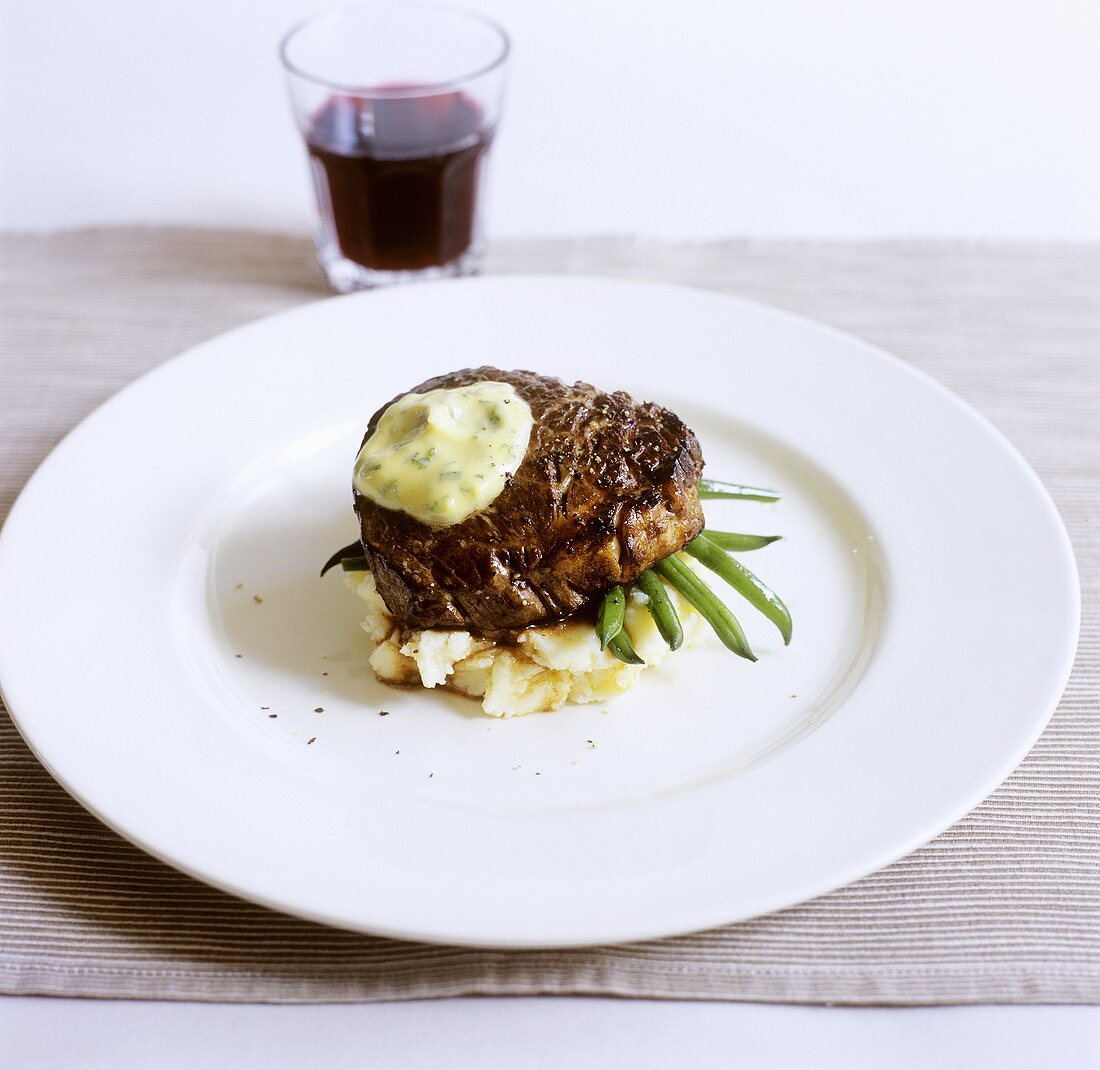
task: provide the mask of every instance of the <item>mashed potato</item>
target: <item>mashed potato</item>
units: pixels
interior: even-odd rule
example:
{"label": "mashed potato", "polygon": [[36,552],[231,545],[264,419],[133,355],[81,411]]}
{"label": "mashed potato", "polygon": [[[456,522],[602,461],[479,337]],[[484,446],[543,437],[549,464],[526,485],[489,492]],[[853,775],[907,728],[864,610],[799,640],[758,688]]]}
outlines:
{"label": "mashed potato", "polygon": [[[388,611],[376,589],[371,572],[346,573],[348,582],[365,604],[367,615],[361,626],[377,645],[369,660],[378,678],[390,683],[431,687],[444,686],[482,700],[482,709],[491,716],[504,717],[558,709],[567,702],[586,703],[605,701],[629,689],[646,668],[658,663],[671,652],[657,630],[640,592],[632,591],[626,611],[626,627],[645,666],[626,665],[600,647],[591,623],[567,621],[523,630],[515,644],[500,644],[476,637],[467,631],[436,629],[402,631]],[[669,590],[683,626],[685,647],[707,630],[701,616],[673,591]]]}

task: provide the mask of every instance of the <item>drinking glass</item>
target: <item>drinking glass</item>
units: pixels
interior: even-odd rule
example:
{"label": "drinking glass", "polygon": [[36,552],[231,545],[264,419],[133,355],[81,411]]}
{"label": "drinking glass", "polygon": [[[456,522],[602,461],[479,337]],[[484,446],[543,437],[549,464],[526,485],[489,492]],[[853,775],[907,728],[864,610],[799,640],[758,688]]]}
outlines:
{"label": "drinking glass", "polygon": [[281,43],[280,54],[286,71],[294,115],[305,142],[314,183],[319,221],[316,236],[319,259],[333,288],[341,292],[418,279],[462,275],[476,271],[482,250],[482,218],[487,164],[501,109],[509,39],[495,22],[474,12],[432,3],[376,1],[323,10],[292,27]]}

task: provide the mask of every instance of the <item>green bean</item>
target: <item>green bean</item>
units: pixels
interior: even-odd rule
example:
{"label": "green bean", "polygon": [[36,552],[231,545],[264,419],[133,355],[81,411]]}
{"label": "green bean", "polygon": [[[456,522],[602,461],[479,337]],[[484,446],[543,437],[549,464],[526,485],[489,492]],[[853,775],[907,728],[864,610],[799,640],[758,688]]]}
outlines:
{"label": "green bean", "polygon": [[778,501],[780,497],[778,493],[772,490],[735,484],[715,480],[701,479],[698,488],[700,499],[737,499],[770,502]]}
{"label": "green bean", "polygon": [[645,665],[644,661],[636,652],[632,644],[629,634],[623,627],[607,644],[607,649],[617,658],[624,663],[634,665]]}
{"label": "green bean", "polygon": [[349,557],[341,559],[340,564],[343,571],[348,572],[352,572],[367,571],[369,567],[367,560],[363,555],[358,557]]}
{"label": "green bean", "polygon": [[601,603],[598,612],[596,626],[596,633],[600,643],[601,649],[605,649],[611,641],[622,631],[625,614],[626,602],[626,595],[624,589],[621,585],[616,585],[608,591]]}
{"label": "green bean", "polygon": [[708,622],[724,645],[738,655],[752,661],[757,660],[737,619],[701,578],[696,575],[677,555],[673,555],[655,564],[654,569],[676,589],[693,605]]}
{"label": "green bean", "polygon": [[358,557],[361,558],[363,553],[363,548],[360,542],[357,541],[339,550],[330,557],[323,567],[320,574],[322,577],[332,568],[346,558]]}
{"label": "green bean", "polygon": [[710,541],[727,551],[748,551],[762,548],[782,538],[782,536],[774,535],[766,536],[718,531],[707,528],[703,533]]}
{"label": "green bean", "polygon": [[737,561],[730,557],[704,534],[698,537],[686,546],[685,550],[726,581],[779,629],[785,645],[790,643],[793,625],[789,611],[781,599],[757,577]]}
{"label": "green bean", "polygon": [[675,607],[662,581],[651,569],[640,574],[636,582],[638,587],[648,598],[647,608],[658,630],[673,652],[683,644],[683,630]]}

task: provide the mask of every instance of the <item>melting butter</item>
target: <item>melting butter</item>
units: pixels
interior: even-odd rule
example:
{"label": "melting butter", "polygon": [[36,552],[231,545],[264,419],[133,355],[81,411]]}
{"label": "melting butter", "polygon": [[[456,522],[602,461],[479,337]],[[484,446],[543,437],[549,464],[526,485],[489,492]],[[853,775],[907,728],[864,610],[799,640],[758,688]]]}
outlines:
{"label": "melting butter", "polygon": [[531,410],[509,383],[484,381],[461,387],[406,394],[386,408],[373,433],[364,444],[355,462],[353,481],[357,491],[385,509],[400,510],[425,523],[440,526],[453,525],[491,504],[502,491],[509,476],[515,473],[526,454],[533,425]]}

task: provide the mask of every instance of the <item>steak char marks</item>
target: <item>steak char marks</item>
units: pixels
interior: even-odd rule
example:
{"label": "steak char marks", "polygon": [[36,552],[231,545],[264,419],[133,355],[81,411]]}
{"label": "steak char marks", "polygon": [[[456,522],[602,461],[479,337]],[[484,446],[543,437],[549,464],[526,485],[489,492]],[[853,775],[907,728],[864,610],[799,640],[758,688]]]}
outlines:
{"label": "steak char marks", "polygon": [[[613,584],[633,582],[640,573],[686,544],[704,528],[697,487],[704,463],[696,436],[674,413],[653,403],[637,404],[626,392],[604,393],[585,383],[567,384],[532,372],[480,367],[433,378],[411,389],[418,393],[490,380],[511,384],[532,410],[534,425],[527,453],[513,477],[490,506],[451,526],[425,525],[404,512],[385,509],[355,491],[355,505],[365,554],[385,604],[404,626],[412,628],[459,627],[490,636],[563,618],[598,600]],[[365,435],[369,438],[390,401],[372,417]]]}

